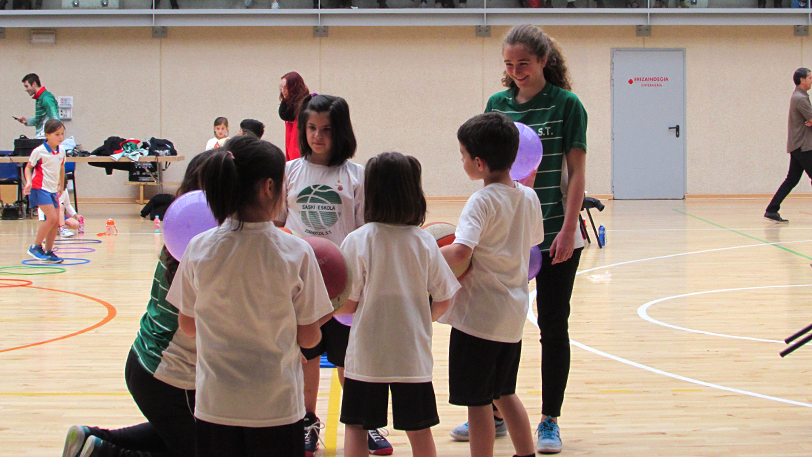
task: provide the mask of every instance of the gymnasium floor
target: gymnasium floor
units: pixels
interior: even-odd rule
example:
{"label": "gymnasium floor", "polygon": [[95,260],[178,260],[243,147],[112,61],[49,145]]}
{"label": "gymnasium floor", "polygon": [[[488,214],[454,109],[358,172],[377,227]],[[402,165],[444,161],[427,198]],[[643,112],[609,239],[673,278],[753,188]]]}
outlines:
{"label": "gymnasium floor", "polygon": [[[561,421],[565,455],[632,456],[812,456],[812,343],[782,360],[777,353],[785,347],[781,340],[812,322],[812,211],[808,199],[790,198],[781,212],[791,222],[782,226],[761,218],[766,200],[608,201],[605,211],[592,215],[607,227],[608,246],[600,251],[595,243],[585,248],[575,288],[571,325],[573,352],[570,380]],[[123,378],[124,363],[147,302],[151,278],[162,241],[152,222],[138,218],[139,205],[80,204],[88,233],[75,239],[103,240],[98,244],[81,244],[96,251],[67,256],[88,259],[90,263],[65,267],[65,273],[34,276],[12,275],[32,271],[6,267],[19,265],[34,236],[37,221],[0,221],[0,400],[0,455],[60,456],[65,433],[72,424],[124,427],[143,420],[126,389]],[[447,326],[435,324],[435,385],[442,424],[433,429],[440,456],[469,456],[467,444],[452,442],[447,433],[465,420],[465,410],[447,404]],[[535,324],[528,320],[518,391],[534,422],[538,421],[540,404],[539,345]],[[332,370],[323,369],[318,415],[327,420],[324,455],[342,455],[343,427],[336,424],[340,393]],[[455,223],[464,202],[430,202],[429,220]],[[404,432],[390,431],[396,457],[411,455]],[[108,217],[116,220],[118,236],[98,237]],[[513,455],[509,438],[497,439],[496,455]]]}

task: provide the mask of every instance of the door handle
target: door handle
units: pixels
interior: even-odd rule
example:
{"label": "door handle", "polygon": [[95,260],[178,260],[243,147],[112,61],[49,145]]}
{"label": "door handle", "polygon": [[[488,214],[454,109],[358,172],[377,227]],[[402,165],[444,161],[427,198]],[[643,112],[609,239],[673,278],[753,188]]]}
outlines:
{"label": "door handle", "polygon": [[679,138],[680,134],[680,127],[681,126],[677,125],[674,127],[670,127],[667,129],[672,130],[676,130],[676,138]]}

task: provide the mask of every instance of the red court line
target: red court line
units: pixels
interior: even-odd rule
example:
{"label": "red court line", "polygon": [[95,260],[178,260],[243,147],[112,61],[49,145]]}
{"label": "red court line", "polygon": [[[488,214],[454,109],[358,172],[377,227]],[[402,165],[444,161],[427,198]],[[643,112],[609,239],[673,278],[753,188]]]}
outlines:
{"label": "red court line", "polygon": [[800,212],[808,215],[812,215],[812,213],[807,212],[803,211],[800,211]]}
{"label": "red court line", "polygon": [[101,304],[107,309],[108,313],[106,317],[94,325],[79,331],[66,335],[44,341],[38,342],[16,347],[4,349],[0,349],[0,353],[32,347],[62,340],[82,334],[103,326],[114,318],[117,313],[115,307],[108,303],[99,299],[89,296],[77,293],[62,290],[38,287],[30,286],[26,286],[29,288],[69,294],[77,296],[91,300]]}

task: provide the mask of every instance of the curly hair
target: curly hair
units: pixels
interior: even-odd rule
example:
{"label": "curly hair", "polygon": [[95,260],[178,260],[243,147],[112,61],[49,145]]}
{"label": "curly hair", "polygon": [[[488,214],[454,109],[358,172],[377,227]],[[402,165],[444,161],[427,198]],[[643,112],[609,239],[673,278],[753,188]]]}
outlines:
{"label": "curly hair", "polygon": [[[544,78],[552,84],[566,90],[571,91],[571,82],[565,59],[559,45],[554,39],[543,33],[541,29],[533,25],[524,24],[512,27],[503,40],[503,46],[521,44],[532,54],[541,59],[547,56],[547,62],[543,71]],[[515,82],[505,73],[502,80],[503,85],[508,88],[516,87]]]}

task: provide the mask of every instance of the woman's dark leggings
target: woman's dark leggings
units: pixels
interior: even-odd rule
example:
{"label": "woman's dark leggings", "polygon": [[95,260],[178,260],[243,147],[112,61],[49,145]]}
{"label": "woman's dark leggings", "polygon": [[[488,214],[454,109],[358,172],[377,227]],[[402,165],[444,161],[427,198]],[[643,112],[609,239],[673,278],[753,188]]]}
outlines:
{"label": "woman's dark leggings", "polygon": [[542,383],[542,414],[546,416],[560,417],[570,366],[570,344],[568,330],[568,320],[570,313],[570,303],[576,274],[583,248],[574,250],[572,257],[565,262],[554,265],[548,251],[542,253],[542,267],[536,279],[538,318],[542,347],[541,371]]}
{"label": "woman's dark leggings", "polygon": [[130,350],[125,370],[126,383],[133,398],[148,421],[142,424],[114,430],[108,430],[90,426],[90,435],[100,437],[104,442],[99,454],[104,457],[194,457],[196,440],[194,411],[195,391],[179,389],[157,379],[140,365],[136,353]]}

